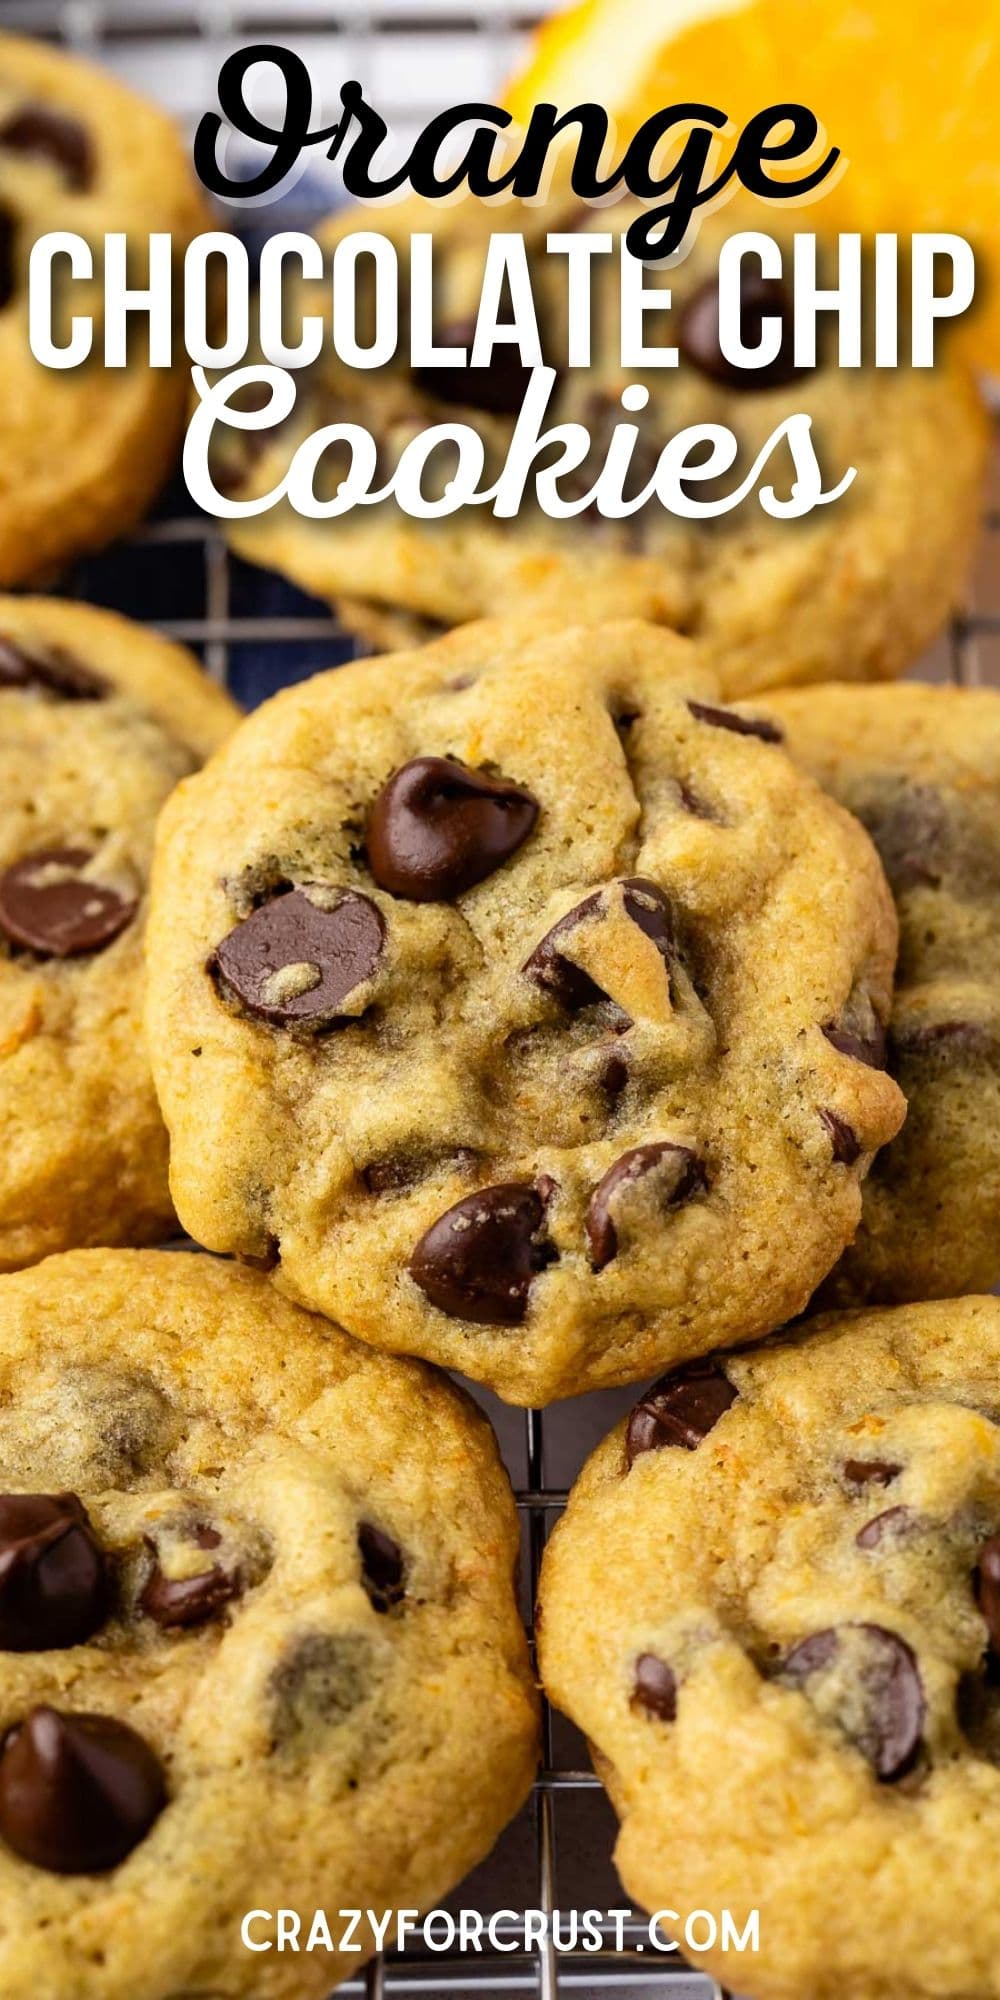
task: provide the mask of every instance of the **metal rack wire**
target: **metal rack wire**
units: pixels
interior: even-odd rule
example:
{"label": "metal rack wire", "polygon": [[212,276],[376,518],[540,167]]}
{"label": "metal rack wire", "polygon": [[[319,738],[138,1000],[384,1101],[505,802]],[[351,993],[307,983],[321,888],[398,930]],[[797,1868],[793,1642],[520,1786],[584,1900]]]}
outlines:
{"label": "metal rack wire", "polygon": [[[383,63],[379,105],[403,132],[458,93],[486,96],[501,82],[523,31],[555,2],[523,6],[495,0],[248,0],[0,0],[0,24],[61,40],[160,94],[188,124],[212,101],[217,65],[229,48],[250,37],[290,43],[314,65],[344,39],[339,68],[369,78],[377,55]],[[120,608],[196,648],[210,672],[246,702],[258,701],[281,683],[348,657],[353,648],[324,607],[230,559],[217,526],[195,513],[177,490],[122,549],[81,564],[63,584],[67,592]],[[551,1941],[529,1951],[507,1949],[484,1957],[393,1953],[339,1990],[344,1994],[389,2000],[405,1995],[534,1995],[537,2000],[649,2000],[654,1993],[675,2000],[725,2000],[718,1985],[651,1951],[644,1921],[625,1925],[625,1950],[617,1950],[609,1925],[601,1952],[557,1952]],[[492,1909],[498,1895],[515,1910],[594,1907],[595,1850],[608,1908],[621,1903],[610,1866],[610,1813],[582,1841],[576,1827],[587,1804],[604,1809],[601,1786],[584,1764],[583,1742],[546,1708],[543,1717],[543,1759],[530,1806],[505,1843],[518,1868],[489,1864],[451,1902]],[[525,1608],[529,1623],[545,1541],[577,1466],[630,1398],[596,1396],[582,1404],[520,1414],[491,1405],[516,1489],[524,1531],[526,1583]],[[930,678],[1000,683],[1000,479],[969,607],[922,668]],[[513,1918],[497,1932],[508,1947],[517,1937]],[[519,1901],[511,1891],[512,1876],[523,1884]]]}

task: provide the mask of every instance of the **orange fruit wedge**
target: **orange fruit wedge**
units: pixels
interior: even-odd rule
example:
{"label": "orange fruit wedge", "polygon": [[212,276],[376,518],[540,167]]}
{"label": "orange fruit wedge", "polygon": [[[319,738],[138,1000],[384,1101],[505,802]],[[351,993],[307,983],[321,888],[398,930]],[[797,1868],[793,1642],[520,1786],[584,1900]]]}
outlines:
{"label": "orange fruit wedge", "polygon": [[547,22],[536,36],[526,67],[510,85],[505,102],[522,126],[537,102],[554,102],[562,111],[587,100],[602,103],[614,116],[622,139],[660,106],[693,100],[725,109],[735,128],[768,105],[792,100],[809,107],[846,160],[842,171],[800,215],[802,228],[956,232],[970,239],[977,254],[977,300],[962,324],[962,345],[979,365],[1000,372],[1000,0],[767,0],[586,0]]}

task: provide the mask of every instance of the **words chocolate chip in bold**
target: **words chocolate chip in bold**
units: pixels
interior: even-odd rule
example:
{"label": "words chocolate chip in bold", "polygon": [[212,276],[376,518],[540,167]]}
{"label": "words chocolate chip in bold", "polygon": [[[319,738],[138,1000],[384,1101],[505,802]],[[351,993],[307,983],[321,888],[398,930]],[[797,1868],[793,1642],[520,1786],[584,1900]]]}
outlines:
{"label": "words chocolate chip in bold", "polygon": [[616,1257],[619,1247],[619,1222],[627,1217],[630,1192],[640,1183],[653,1179],[657,1204],[665,1211],[679,1206],[706,1186],[705,1169],[692,1148],[666,1141],[651,1143],[629,1150],[611,1166],[594,1191],[589,1204],[585,1224],[593,1268],[598,1272]]}
{"label": "words chocolate chip in bold", "polygon": [[362,1578],[366,1592],[375,1610],[380,1613],[386,1613],[401,1603],[405,1595],[405,1563],[401,1548],[387,1533],[367,1522],[359,1524],[357,1541],[362,1565]]}
{"label": "words chocolate chip in bold", "polygon": [[94,165],[93,150],[89,134],[82,124],[46,105],[32,103],[21,107],[0,124],[0,150],[12,151],[51,163],[59,170],[67,186],[76,192],[85,191],[92,183]]}
{"label": "words chocolate chip in bold", "polygon": [[675,1675],[669,1665],[658,1656],[647,1652],[639,1656],[636,1663],[631,1706],[665,1721],[676,1720],[677,1700],[677,1684]]}
{"label": "words chocolate chip in bold", "polygon": [[[517,416],[533,371],[522,362],[517,344],[504,342],[495,346],[488,365],[457,367],[430,365],[414,369],[414,380],[424,393],[439,401],[502,416]],[[450,322],[437,336],[442,346],[471,349],[476,329],[475,320]]]}
{"label": "words chocolate chip in bold", "polygon": [[731,389],[753,392],[788,385],[797,374],[793,354],[793,306],[791,296],[781,279],[768,279],[745,268],[740,275],[740,302],[741,340],[751,351],[761,344],[765,318],[780,319],[780,343],[774,358],[760,367],[742,366],[728,360],[722,351],[719,320],[719,287],[716,279],[707,280],[685,303],[678,321],[678,344],[683,358],[707,377]]}
{"label": "words chocolate chip in bold", "polygon": [[881,1781],[895,1782],[911,1769],[920,1748],[926,1708],[921,1677],[914,1651],[899,1635],[874,1624],[860,1623],[817,1632],[793,1647],[783,1662],[782,1675],[801,1683],[834,1664],[849,1633],[855,1639],[859,1701],[851,1707],[851,1735]]}
{"label": "words chocolate chip in bold", "polygon": [[374,975],[384,947],[385,925],[380,912],[367,897],[348,891],[326,909],[301,889],[274,896],[233,929],[219,945],[209,965],[250,1014],[275,1026],[329,1023],[345,1016],[345,1003]]}
{"label": "words chocolate chip in bold", "polygon": [[395,772],[380,792],[369,815],[366,840],[369,863],[376,883],[392,894],[417,902],[452,900],[492,874],[518,850],[533,830],[540,810],[532,794],[511,781],[469,769],[457,760],[430,756],[414,759]]}
{"label": "words chocolate chip in bold", "polygon": [[23,1859],[52,1872],[74,1874],[102,1872],[118,1865],[144,1838],[166,1803],[166,1788],[160,1762],[144,1739],[130,1727],[106,1715],[63,1712],[41,1705],[7,1733],[0,1755],[0,1837]]}
{"label": "words chocolate chip in bold", "polygon": [[11,943],[43,957],[62,958],[96,953],[106,948],[132,922],[138,901],[108,886],[85,879],[82,872],[93,857],[87,849],[68,847],[38,850],[23,857],[0,877],[0,927]]}
{"label": "words chocolate chip in bold", "polygon": [[97,1631],[107,1616],[109,1594],[106,1562],[84,1507],[74,1493],[53,1494],[0,1494],[0,1651],[25,1652],[67,1647],[83,1643]]}
{"label": "words chocolate chip in bold", "polygon": [[643,1453],[669,1447],[695,1450],[736,1400],[738,1392],[717,1362],[705,1359],[692,1362],[661,1378],[646,1392],[629,1416],[626,1437],[626,1454],[629,1467]]}
{"label": "words chocolate chip in bold", "polygon": [[531,1184],[505,1183],[483,1189],[462,1199],[432,1224],[414,1250],[409,1267],[412,1277],[433,1305],[450,1316],[485,1324],[519,1324],[526,1315],[533,1278],[552,1260],[556,1252],[544,1235],[545,1203],[542,1194]]}

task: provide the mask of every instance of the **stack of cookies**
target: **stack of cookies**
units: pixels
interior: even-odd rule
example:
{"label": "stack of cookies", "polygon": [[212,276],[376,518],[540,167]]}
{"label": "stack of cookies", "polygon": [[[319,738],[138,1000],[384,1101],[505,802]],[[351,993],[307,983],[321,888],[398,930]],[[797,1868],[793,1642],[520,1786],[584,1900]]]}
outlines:
{"label": "stack of cookies", "polygon": [[[0,1992],[12,2000],[317,2000],[374,1948],[257,1958],[240,1939],[249,1910],[402,1909],[437,1901],[484,1855],[531,1787],[537,1707],[515,1587],[516,1511],[489,1426],[445,1368],[524,1406],[632,1383],[639,1401],[585,1468],[544,1562],[538,1633],[543,1682],[586,1733],[623,1825],[615,1858],[627,1891],[649,1909],[759,1911],[759,1950],[739,1979],[760,2000],[1000,2000],[1000,1917],[986,1853],[1000,1815],[1000,1310],[986,1294],[1000,1279],[1000,694],[870,682],[905,669],[957,599],[976,512],[985,422],[961,373],[844,376],[827,366],[809,388],[820,426],[852,443],[858,491],[816,527],[735,517],[722,528],[552,526],[267,523],[243,549],[322,590],[372,636],[407,645],[294,686],[246,719],[182,650],[103,611],[25,594],[0,601],[0,1647]],[[0,37],[1,343],[23,315],[22,252],[61,179],[99,215],[123,168],[72,63]],[[683,365],[664,377],[655,424],[724,420],[752,447],[804,394],[786,369],[749,391],[723,374],[703,296],[717,240],[710,232],[677,278]],[[37,538],[4,507],[0,472],[0,575],[14,585],[133,516],[138,489]],[[70,394],[47,384],[27,431],[25,488],[45,514],[41,428],[61,408],[68,443],[43,469],[63,501],[82,491]],[[196,227],[197,201],[151,114],[122,98],[120,132],[161,160],[160,194]],[[384,379],[385,445],[456,402],[454,384]],[[171,425],[140,370],[133,403],[86,437],[109,485],[130,424]],[[468,381],[469,415],[502,438],[521,388]],[[490,218],[447,208],[439,224],[467,274]],[[350,389],[319,370],[303,395],[305,429]],[[229,476],[274,485],[294,434]],[[622,387],[600,373],[558,393],[607,409]],[[163,1255],[177,1220],[203,1254]]]}

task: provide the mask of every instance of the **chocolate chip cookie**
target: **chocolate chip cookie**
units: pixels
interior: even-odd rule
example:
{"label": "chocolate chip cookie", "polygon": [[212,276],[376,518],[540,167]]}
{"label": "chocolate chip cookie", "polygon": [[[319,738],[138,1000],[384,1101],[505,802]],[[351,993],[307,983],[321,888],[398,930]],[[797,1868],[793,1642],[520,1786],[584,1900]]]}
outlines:
{"label": "chocolate chip cookie", "polygon": [[709,1950],[699,1962],[755,2000],[993,2000],[1000,1991],[1000,1902],[991,1842],[1000,1820],[1000,1301],[976,1298],[816,1320],[808,1333],[665,1377],[586,1465],[546,1554],[540,1593],[540,1659],[548,1692],[588,1735],[622,1824],[614,1858],[628,1894],[650,1910],[731,1912],[738,1928],[759,1911],[759,1950],[742,1956]]}
{"label": "chocolate chip cookie", "polygon": [[[178,449],[188,389],[185,367],[150,369],[137,336],[126,368],[103,367],[103,239],[108,232],[127,232],[140,261],[132,281],[139,284],[142,247],[151,232],[169,233],[179,266],[190,238],[211,224],[179,135],[165,116],[107,74],[42,43],[0,32],[0,484],[0,585],[42,578],[69,556],[104,542],[139,518],[165,476]],[[28,331],[28,263],[33,242],[53,229],[81,234],[94,250],[94,281],[56,288],[57,309],[95,317],[94,357],[78,369],[48,370],[30,354]]]}
{"label": "chocolate chip cookie", "polygon": [[220,1993],[234,2000],[320,2000],[373,1950],[369,1931],[358,1933],[360,1952],[252,1953],[241,1940],[241,1918],[253,1909],[300,1911],[306,1937],[315,1911],[349,1909],[397,1910],[436,1902],[488,1849],[529,1788],[536,1752],[535,1700],[512,1580],[518,1542],[515,1507],[488,1424],[470,1401],[426,1368],[381,1357],[277,1297],[262,1275],[193,1256],[96,1251],[72,1253],[0,1282],[0,1983],[6,2000],[169,2000]]}
{"label": "chocolate chip cookie", "polygon": [[904,1111],[895,1083],[844,1046],[845,1036],[879,1032],[888,1012],[896,929],[888,887],[864,831],[785,757],[776,727],[719,706],[715,681],[684,640],[639,622],[539,636],[532,622],[471,627],[418,652],[352,665],[287,691],[249,718],[208,772],[185,783],[162,819],[150,933],[149,1040],[172,1145],[171,1184],[183,1224],[207,1247],[271,1262],[279,1285],[370,1341],[455,1366],[516,1402],[544,1402],[760,1334],[801,1308],[857,1227],[862,1176]]}
{"label": "chocolate chip cookie", "polygon": [[112,614],[53,600],[0,597],[0,1127],[0,1269],[9,1270],[81,1243],[154,1242],[172,1227],[166,1139],[153,1091],[140,1020],[147,877],[156,815],[169,792],[232,728],[239,712],[184,650]]}
{"label": "chocolate chip cookie", "polygon": [[[429,231],[435,243],[439,341],[466,349],[472,338],[490,232],[519,229],[529,243],[544,352],[559,374],[548,422],[585,424],[593,440],[592,458],[562,480],[562,496],[583,502],[603,464],[616,424],[634,424],[639,434],[625,490],[629,499],[643,490],[667,441],[691,424],[725,425],[739,442],[733,476],[715,483],[714,498],[735,490],[783,419],[806,410],[829,491],[852,465],[858,474],[847,495],[795,522],[768,517],[754,492],[733,512],[702,521],[682,521],[654,501],[623,521],[603,520],[592,505],[562,523],[525,503],[515,519],[496,520],[484,506],[426,523],[407,518],[391,501],[332,519],[308,520],[284,504],[227,529],[241,555],[284,572],[309,591],[345,604],[346,622],[373,646],[410,644],[469,618],[530,612],[554,625],[635,616],[665,623],[699,639],[730,697],[796,681],[890,677],[917,656],[959,600],[978,519],[986,424],[972,384],[958,367],[840,370],[827,352],[814,370],[795,372],[786,336],[774,365],[762,373],[733,370],[720,353],[717,317],[717,267],[724,236],[739,225],[731,210],[706,221],[684,263],[644,279],[671,288],[671,311],[646,313],[645,342],[678,349],[678,366],[621,369],[618,239],[638,212],[633,202],[593,211],[562,195],[544,205],[408,204],[380,212],[377,225],[397,242],[404,283],[410,231]],[[376,371],[351,371],[327,354],[300,383],[294,414],[275,433],[219,430],[216,480],[230,498],[245,499],[277,489],[301,441],[328,424],[361,423],[376,437],[380,486],[417,432],[433,424],[470,424],[484,439],[491,474],[503,464],[526,382],[516,351],[500,345],[489,368],[409,370],[404,357]],[[564,258],[543,256],[545,233],[614,234],[613,253],[594,257],[594,348],[590,367],[568,367]],[[790,333],[791,295],[779,282],[762,286],[748,264],[743,297],[744,337],[756,340],[763,315],[778,316]],[[320,465],[320,497],[332,497],[346,469],[343,448],[330,445]],[[787,500],[793,476],[787,445],[780,445],[765,478]],[[637,382],[649,389],[649,408],[629,415],[620,394]],[[359,226],[356,213],[320,232],[328,248]],[[775,217],[767,225],[790,248],[791,228]],[[711,498],[703,477],[689,486],[693,498]],[[451,464],[444,448],[437,454],[442,488]]]}
{"label": "chocolate chip cookie", "polygon": [[785,731],[791,754],[864,823],[879,850],[900,914],[900,957],[888,1040],[871,1044],[865,1059],[887,1065],[906,1095],[909,1113],[901,1135],[878,1159],[865,1186],[860,1230],[821,1294],[826,1305],[900,1301],[992,1289],[1000,1283],[1000,695],[996,692],[906,684],[890,690],[832,686],[774,697],[766,711]]}

